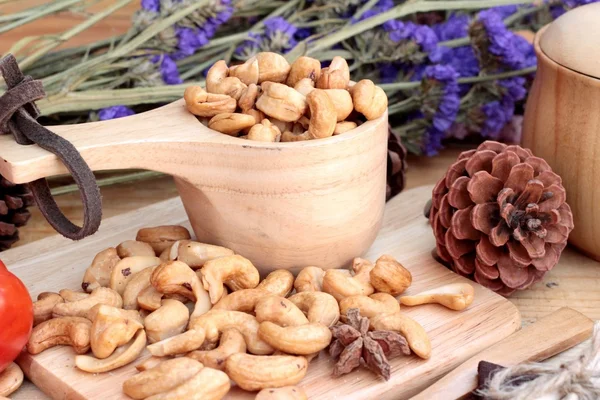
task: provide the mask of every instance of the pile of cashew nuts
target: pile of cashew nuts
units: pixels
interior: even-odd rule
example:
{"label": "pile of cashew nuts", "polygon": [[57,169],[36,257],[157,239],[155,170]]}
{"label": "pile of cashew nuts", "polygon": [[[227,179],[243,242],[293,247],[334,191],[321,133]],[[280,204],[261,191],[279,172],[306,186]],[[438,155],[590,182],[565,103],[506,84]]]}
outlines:
{"label": "pile of cashew nuts", "polygon": [[191,86],[186,89],[184,97],[188,111],[200,117],[202,122],[210,128],[228,135],[237,136],[251,140],[270,142],[289,142],[323,138],[345,133],[355,128],[364,120],[377,119],[386,112],[388,101],[385,92],[371,81],[366,79],[355,83],[350,81],[349,67],[345,59],[336,56],[325,69],[317,59],[303,56],[291,64],[280,54],[269,52],[261,52],[240,65],[229,66],[221,59],[209,69],[206,79],[206,90],[199,86]]}
{"label": "pile of cashew nuts", "polygon": [[34,328],[26,349],[34,355],[58,345],[70,346],[76,354],[75,367],[90,373],[105,373],[136,361],[138,373],[123,383],[123,393],[134,399],[222,399],[230,389],[231,381],[245,391],[258,391],[257,399],[307,399],[303,389],[297,386],[307,373],[309,362],[331,343],[332,337],[330,327],[345,319],[346,310],[358,307],[362,316],[370,318],[371,329],[396,331],[402,334],[415,354],[428,359],[432,351],[430,341],[423,327],[400,311],[400,303],[410,306],[435,302],[454,310],[462,310],[473,302],[473,288],[467,284],[457,283],[411,296],[395,297],[407,289],[413,280],[410,272],[391,256],[384,255],[375,262],[356,258],[350,270],[334,269],[325,270],[312,266],[302,269],[296,277],[288,270],[274,270],[262,280],[258,270],[249,260],[227,248],[192,241],[187,229],[180,226],[162,226],[140,229],[136,238],[98,253],[84,274],[81,291],[67,290],[41,293],[34,305]]}

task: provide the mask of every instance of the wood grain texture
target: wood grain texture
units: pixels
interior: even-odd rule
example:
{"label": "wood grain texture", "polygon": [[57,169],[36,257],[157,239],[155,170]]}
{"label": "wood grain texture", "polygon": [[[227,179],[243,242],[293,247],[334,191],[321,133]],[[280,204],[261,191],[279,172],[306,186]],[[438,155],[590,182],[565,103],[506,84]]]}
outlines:
{"label": "wood grain texture", "polygon": [[600,261],[600,210],[597,206],[600,195],[600,144],[597,139],[600,128],[600,115],[597,111],[600,107],[600,80],[573,71],[558,64],[545,55],[540,46],[540,41],[551,28],[545,28],[536,35],[535,47],[538,58],[538,71],[527,101],[523,130],[523,146],[531,149],[536,156],[544,158],[556,173],[560,175],[567,193],[567,201],[572,210],[575,228],[570,234],[569,242]]}
{"label": "wood grain texture", "polygon": [[477,388],[477,368],[480,361],[492,362],[506,367],[526,362],[535,362],[543,360],[571,348],[589,338],[593,330],[594,322],[582,314],[572,309],[564,307],[560,309],[515,333],[472,357],[422,392],[410,400],[442,400],[459,398],[470,393]]}
{"label": "wood grain texture", "polygon": [[[519,315],[515,307],[503,298],[474,283],[476,290],[475,302],[464,312],[454,312],[437,305],[428,305],[411,308],[405,306],[404,311],[422,324],[430,335],[433,347],[432,359],[425,361],[413,356],[392,360],[392,380],[385,382],[378,380],[369,371],[361,370],[337,379],[330,378],[332,360],[324,354],[311,363],[308,374],[301,383],[311,398],[401,399],[413,395],[464,360],[514,332],[520,325]],[[95,253],[109,246],[133,237],[139,227],[155,224],[186,223],[186,216],[179,199],[173,199],[119,217],[106,220],[98,234],[76,243],[57,237],[47,239],[3,253],[3,258],[11,270],[25,282],[33,297],[43,290],[57,290],[64,287],[78,288],[85,269]],[[464,280],[433,260],[430,253],[434,243],[430,227],[421,214],[422,205],[430,194],[431,186],[404,192],[387,205],[383,226],[374,245],[365,255],[373,260],[385,252],[396,257],[413,273],[413,286],[407,290],[408,294],[445,284]],[[55,348],[37,356],[23,355],[19,361],[29,378],[47,393],[56,398],[85,399],[97,398],[102,393],[103,398],[121,399],[121,382],[133,373],[133,365],[105,374],[89,375],[73,369],[73,351],[69,348]],[[228,398],[253,398],[234,390]]]}
{"label": "wood grain texture", "polygon": [[[246,256],[264,273],[279,268],[300,268],[307,264],[330,268],[343,266],[362,253],[371,245],[380,227],[385,201],[388,126],[386,114],[347,133],[324,139],[289,143],[271,143],[243,140],[208,129],[186,110],[183,99],[148,112],[114,120],[74,125],[55,126],[48,128],[73,143],[92,170],[102,170],[136,168],[153,170],[173,175],[194,231],[199,240],[224,246]],[[19,146],[8,134],[0,138],[0,173],[12,182],[22,183],[67,172],[56,156],[36,146]]]}

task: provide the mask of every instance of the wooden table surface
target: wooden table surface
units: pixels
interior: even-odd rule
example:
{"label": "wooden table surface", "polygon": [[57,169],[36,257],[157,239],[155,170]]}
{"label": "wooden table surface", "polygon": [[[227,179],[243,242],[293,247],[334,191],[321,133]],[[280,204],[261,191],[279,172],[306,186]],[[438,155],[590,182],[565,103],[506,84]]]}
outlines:
{"label": "wooden table surface", "polygon": [[[600,320],[600,264],[578,253],[572,249],[567,249],[562,256],[569,260],[572,267],[557,268],[547,274],[543,281],[535,285],[529,290],[516,293],[510,299],[520,310],[524,324],[529,324],[563,306],[571,307],[596,320]],[[171,177],[164,177],[141,183],[123,184],[102,188],[104,215],[104,219],[178,195]],[[6,52],[13,43],[25,36],[36,35],[60,32],[75,25],[83,20],[84,16],[76,13],[64,12],[0,35],[0,53]],[[442,152],[438,157],[431,158],[419,157],[410,157],[407,175],[407,188],[435,183],[462,149],[454,148]],[[71,40],[63,46],[78,45],[121,33],[127,30],[131,14],[138,8],[138,1],[132,3]],[[31,222],[21,230],[22,240],[16,245],[22,245],[56,234],[38,211],[33,208]],[[77,223],[81,223],[81,205],[78,193],[73,193],[60,196],[57,201],[67,216]],[[11,398],[22,400],[48,399],[31,384],[26,382]],[[0,5],[1,14],[43,3],[43,0],[23,0]],[[571,351],[564,353],[550,362],[559,363],[574,356],[586,343]],[[95,7],[104,7],[107,1],[100,1]]]}

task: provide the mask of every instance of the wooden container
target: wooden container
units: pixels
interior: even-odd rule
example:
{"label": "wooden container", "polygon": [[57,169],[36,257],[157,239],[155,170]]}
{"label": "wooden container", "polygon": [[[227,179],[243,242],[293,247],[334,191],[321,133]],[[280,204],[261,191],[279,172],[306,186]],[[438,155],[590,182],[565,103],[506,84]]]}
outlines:
{"label": "wooden container", "polygon": [[[48,127],[73,143],[93,170],[138,168],[159,171],[173,176],[198,241],[225,246],[249,258],[265,273],[278,268],[298,269],[308,265],[315,265],[325,268],[339,268],[364,253],[374,241],[381,224],[385,204],[388,130],[387,113],[379,119],[365,123],[351,132],[325,139],[288,143],[262,143],[231,137],[207,128],[186,110],[182,99],[153,111],[120,119],[76,125]],[[0,137],[0,173],[12,182],[22,183],[67,172],[57,157],[36,146],[19,146],[7,134]]]}
{"label": "wooden container", "polygon": [[563,15],[536,35],[535,45],[538,61],[538,70],[527,102],[523,130],[523,145],[532,150],[535,155],[544,158],[563,179],[563,184],[567,191],[567,200],[573,211],[575,227],[569,238],[570,243],[600,261],[600,71],[600,2],[577,8]]}

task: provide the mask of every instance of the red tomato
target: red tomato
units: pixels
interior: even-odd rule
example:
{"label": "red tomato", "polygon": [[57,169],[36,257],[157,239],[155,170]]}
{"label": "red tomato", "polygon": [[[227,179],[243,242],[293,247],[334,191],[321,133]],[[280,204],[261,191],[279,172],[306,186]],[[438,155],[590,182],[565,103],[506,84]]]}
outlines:
{"label": "red tomato", "polygon": [[0,372],[4,370],[19,354],[27,342],[31,332],[33,323],[33,307],[31,299],[27,289],[23,283],[14,275],[8,271],[5,265],[0,260]]}

